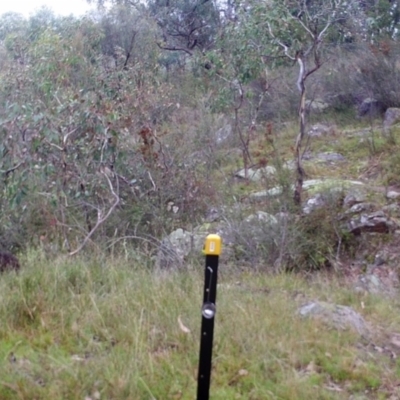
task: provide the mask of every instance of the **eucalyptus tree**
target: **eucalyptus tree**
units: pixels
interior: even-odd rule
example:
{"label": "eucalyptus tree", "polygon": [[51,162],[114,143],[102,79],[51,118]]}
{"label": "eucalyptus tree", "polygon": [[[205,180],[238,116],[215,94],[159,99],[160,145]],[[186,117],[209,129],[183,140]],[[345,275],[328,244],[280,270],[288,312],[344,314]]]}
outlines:
{"label": "eucalyptus tree", "polygon": [[369,40],[374,41],[382,37],[386,38],[397,39],[400,34],[400,3],[396,0],[362,0],[360,3],[360,9],[364,12],[366,17],[365,22],[365,31]]}
{"label": "eucalyptus tree", "polygon": [[[164,200],[181,187],[184,191],[187,181],[174,178],[180,167],[169,154],[174,151],[163,146],[157,135],[159,123],[174,105],[171,86],[161,78],[159,59],[161,51],[154,41],[157,26],[151,18],[142,18],[134,8],[126,9],[117,7],[108,11],[106,15],[95,15],[79,19],[56,19],[48,29],[35,30],[35,35],[29,37],[26,32],[7,34],[6,45],[0,49],[2,56],[0,78],[0,239],[13,237],[10,232],[22,233],[14,242],[35,241],[46,232],[50,241],[57,240],[72,252],[80,250],[88,241],[107,240],[117,234],[133,234],[144,213],[148,210],[151,215],[166,212]],[[16,62],[22,51],[26,55],[22,62]],[[171,177],[176,184],[171,191]],[[159,136],[167,135],[159,130]]]}
{"label": "eucalyptus tree", "polygon": [[61,18],[57,17],[51,9],[45,6],[40,7],[34,14],[30,16],[28,20],[29,26],[29,38],[33,41],[39,37],[41,33],[45,31],[46,29],[50,29],[55,30],[57,25]]}
{"label": "eucalyptus tree", "polygon": [[148,15],[156,22],[160,29],[160,35],[159,46],[166,50],[181,51],[191,55],[197,50],[204,51],[212,46],[220,23],[220,16],[219,7],[216,1],[212,0],[150,0],[145,3],[133,0],[112,0],[108,2],[103,0],[88,0],[89,3],[96,3],[100,7],[107,3],[114,5],[122,5],[133,8],[141,12],[143,16]]}
{"label": "eucalyptus tree", "polygon": [[238,76],[243,81],[252,77],[266,68],[278,68],[282,66],[297,65],[298,71],[296,86],[299,93],[299,129],[295,146],[295,156],[297,176],[294,193],[294,202],[299,205],[301,201],[303,181],[305,174],[302,164],[302,144],[306,134],[306,97],[307,81],[310,76],[322,67],[324,63],[329,62],[328,51],[331,46],[339,43],[345,39],[346,25],[356,18],[360,18],[359,2],[355,0],[247,0],[243,5],[236,22],[231,25],[229,37],[230,43],[233,47],[228,53],[230,58],[235,57],[229,64],[235,63],[241,66]]}
{"label": "eucalyptus tree", "polygon": [[124,4],[120,5],[116,4],[106,11],[100,11],[99,15],[96,17],[103,34],[101,42],[101,49],[103,54],[109,57],[113,60],[115,68],[128,69],[128,64],[133,67],[139,60],[142,61],[152,59],[157,56],[159,51],[153,49],[148,45],[152,40],[155,33],[155,24],[150,20],[146,18],[135,8]]}
{"label": "eucalyptus tree", "polygon": [[190,55],[197,51],[203,52],[212,47],[220,24],[220,14],[216,2],[209,0],[151,0],[148,4],[150,13],[157,22],[161,32],[160,46],[167,50],[182,51]]}
{"label": "eucalyptus tree", "polygon": [[18,13],[12,12],[8,12],[0,15],[0,41],[2,41],[10,34],[17,34],[23,32],[27,30],[28,21],[24,17],[23,15]]}

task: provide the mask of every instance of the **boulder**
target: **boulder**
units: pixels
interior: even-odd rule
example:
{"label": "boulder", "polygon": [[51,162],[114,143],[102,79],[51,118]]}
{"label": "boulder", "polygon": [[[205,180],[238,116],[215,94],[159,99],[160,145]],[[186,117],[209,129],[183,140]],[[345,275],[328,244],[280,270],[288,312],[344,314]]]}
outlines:
{"label": "boulder", "polygon": [[356,204],[365,202],[367,199],[366,192],[364,188],[352,186],[347,192],[343,201],[344,208],[345,207],[350,208],[354,205]]}
{"label": "boulder", "polygon": [[[277,169],[273,166],[266,166],[258,169],[254,168],[248,168],[246,177],[246,170],[242,169],[235,174],[235,177],[244,179],[248,179],[254,182],[259,182],[263,179],[270,178],[277,174]],[[283,164],[283,168],[290,170],[294,169],[294,162],[287,162]]]}
{"label": "boulder", "polygon": [[384,129],[388,129],[395,124],[400,123],[400,108],[388,108],[385,113],[384,117],[384,121],[383,123]]}
{"label": "boulder", "polygon": [[220,145],[227,141],[232,135],[232,131],[233,132],[231,124],[227,123],[216,131],[215,134],[215,139],[217,144]]}
{"label": "boulder", "polygon": [[244,179],[248,179],[252,181],[257,182],[261,181],[261,180],[275,175],[276,173],[276,168],[272,166],[265,166],[267,167],[259,168],[260,169],[248,168],[247,171],[247,176],[246,174],[246,170],[244,169],[241,170],[236,173],[235,176],[236,177]]}
{"label": "boulder", "polygon": [[321,193],[319,193],[314,196],[308,199],[303,207],[303,211],[305,214],[309,214],[318,208],[319,208],[323,207],[326,203],[325,199]]}
{"label": "boulder", "polygon": [[400,198],[400,192],[398,192],[393,190],[389,190],[386,194],[386,198],[390,200],[395,200],[399,198]]}
{"label": "boulder", "polygon": [[375,118],[383,115],[385,111],[385,105],[380,101],[376,99],[370,98],[365,98],[358,107],[358,116],[361,117],[370,117]]}
{"label": "boulder", "polygon": [[193,251],[201,252],[204,245],[206,234],[196,233],[190,232],[179,228],[163,239],[157,253],[156,266],[159,268],[178,268],[182,266],[187,256]]}
{"label": "boulder", "polygon": [[315,113],[321,113],[328,109],[330,106],[329,104],[320,99],[315,99],[313,100],[306,100],[306,106],[307,110],[311,111]]}
{"label": "boulder", "polygon": [[313,137],[320,137],[329,135],[334,133],[335,131],[334,127],[318,123],[318,124],[313,125],[309,130],[308,132],[308,136]]}
{"label": "boulder", "polygon": [[[271,197],[273,197],[278,196],[282,194],[282,188],[280,187],[273,187],[275,188],[260,191],[252,193],[249,196],[250,200],[251,200],[255,202],[262,201]],[[294,187],[291,189],[294,190]]]}
{"label": "boulder", "polygon": [[333,163],[346,161],[345,157],[342,155],[338,153],[330,152],[324,152],[322,153],[317,153],[315,157],[316,161],[327,163]]}
{"label": "boulder", "polygon": [[321,301],[313,301],[304,305],[298,310],[298,314],[303,317],[316,318],[321,320],[325,323],[334,328],[340,330],[350,329],[367,338],[370,334],[370,329],[362,316],[350,307],[328,303]]}
{"label": "boulder", "polygon": [[350,215],[358,214],[362,212],[369,212],[374,211],[375,207],[376,206],[372,203],[365,202],[363,203],[359,203],[352,205],[349,209],[345,211],[346,216],[347,215],[352,214]]}
{"label": "boulder", "polygon": [[[197,227],[190,232],[180,228],[174,231],[162,240],[157,252],[156,261],[156,267],[160,269],[174,269],[183,267],[188,258],[191,254],[196,255],[201,255],[205,240],[208,234],[218,234],[222,240],[222,245],[221,262],[230,262],[235,257],[236,249],[243,240],[254,243],[264,239],[266,234],[274,235],[274,229],[279,226],[278,218],[263,211],[258,211],[244,219],[233,223],[228,223],[224,221],[211,222],[207,222]],[[283,217],[279,215],[280,222]]]}
{"label": "boulder", "polygon": [[348,224],[350,233],[357,235],[359,235],[362,233],[388,233],[396,228],[396,224],[389,219],[389,218],[385,216],[384,212],[382,210],[369,214],[364,214],[358,217],[351,219]]}
{"label": "boulder", "polygon": [[243,221],[247,224],[251,224],[256,221],[258,222],[262,222],[270,225],[274,225],[278,223],[277,218],[272,215],[263,211],[258,211],[254,214],[252,214]]}
{"label": "boulder", "polygon": [[375,294],[387,294],[388,288],[385,286],[377,275],[367,273],[369,274],[364,274],[359,276],[354,288],[356,292],[361,293],[365,292]]}
{"label": "boulder", "polygon": [[240,241],[245,237],[247,242],[260,242],[264,240],[267,235],[273,235],[273,232],[275,232],[278,225],[278,221],[276,217],[266,212],[262,211],[258,211],[255,213],[250,215],[238,225],[238,229],[236,230],[236,234]]}

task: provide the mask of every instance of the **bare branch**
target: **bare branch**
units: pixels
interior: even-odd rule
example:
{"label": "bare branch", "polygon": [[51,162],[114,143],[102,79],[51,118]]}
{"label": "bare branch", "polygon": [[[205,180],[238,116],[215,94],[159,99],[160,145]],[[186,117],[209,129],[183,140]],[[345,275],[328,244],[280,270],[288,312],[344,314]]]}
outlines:
{"label": "bare branch", "polygon": [[70,135],[77,131],[78,128],[76,128],[66,134],[63,139],[63,141],[64,147],[67,142],[67,139],[68,141]]}
{"label": "bare branch", "polygon": [[157,187],[151,175],[150,171],[148,171],[149,178],[153,186],[153,190],[156,191],[157,189]]}
{"label": "bare branch", "polygon": [[128,62],[131,56],[132,48],[133,50],[135,40],[137,33],[137,32],[135,29],[132,33],[132,35],[130,43],[129,50],[127,50],[125,60],[123,67],[123,69],[126,69],[127,67]]}
{"label": "bare branch", "polygon": [[6,175],[7,176],[8,175],[12,172],[19,168],[22,164],[23,166],[24,161],[21,162],[15,166],[3,172],[5,176]]}
{"label": "bare branch", "polygon": [[104,176],[106,179],[110,189],[111,193],[113,196],[115,200],[105,216],[103,218],[101,210],[98,210],[98,218],[96,223],[92,230],[89,233],[84,239],[80,246],[75,250],[69,253],[70,257],[76,254],[82,250],[87,243],[88,241],[102,223],[103,223],[108,219],[119,203],[120,202],[120,198],[119,197],[115,191],[111,181],[107,175],[104,171],[100,171]]}
{"label": "bare branch", "polygon": [[301,19],[301,18],[297,16],[298,17],[292,16],[292,19],[296,20],[298,22],[302,25],[303,29],[306,30],[307,33],[309,33],[312,39],[315,39],[315,35],[314,34]]}
{"label": "bare branch", "polygon": [[297,87],[300,92],[304,91],[303,90],[304,81],[305,71],[305,67],[304,62],[301,56],[298,56],[297,59],[298,65],[299,63],[299,69],[300,67],[297,83]]}
{"label": "bare branch", "polygon": [[271,37],[274,39],[275,39],[279,46],[281,46],[284,50],[285,55],[290,59],[294,61],[297,59],[289,54],[289,50],[288,46],[287,46],[283,43],[278,40],[275,36],[272,31],[272,29],[269,23],[267,23],[269,32]]}
{"label": "bare branch", "polygon": [[327,30],[331,25],[332,23],[331,19],[328,19],[328,21],[326,25],[321,31],[318,35],[317,40],[320,41],[321,41],[323,36]]}
{"label": "bare branch", "polygon": [[190,50],[185,48],[173,46],[172,47],[168,46],[164,46],[159,43],[157,43],[158,47],[163,50],[176,51],[182,51],[192,56],[194,53]]}

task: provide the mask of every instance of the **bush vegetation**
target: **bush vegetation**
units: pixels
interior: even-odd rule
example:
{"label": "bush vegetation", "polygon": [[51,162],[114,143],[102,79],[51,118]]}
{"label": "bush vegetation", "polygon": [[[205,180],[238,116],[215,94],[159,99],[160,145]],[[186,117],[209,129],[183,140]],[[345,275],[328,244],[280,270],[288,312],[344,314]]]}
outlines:
{"label": "bush vegetation", "polygon": [[[343,277],[340,261],[361,254],[366,260],[365,248],[379,249],[389,236],[368,238],[351,235],[343,222],[342,192],[324,191],[324,207],[308,214],[302,208],[309,194],[301,189],[296,203],[292,185],[300,179],[324,178],[362,180],[379,189],[373,196],[378,205],[389,188],[399,186],[399,128],[383,130],[381,116],[388,107],[400,107],[399,12],[397,2],[343,0],[311,2],[282,0],[215,3],[210,1],[152,0],[142,4],[120,1],[82,17],[59,17],[44,8],[27,19],[11,12],[0,17],[0,248],[20,255],[21,274],[8,273],[0,276],[0,399],[190,399],[195,393],[202,276],[198,254],[180,271],[158,271],[154,264],[163,238],[177,227],[193,232],[200,226],[213,226],[207,217],[214,209],[235,240],[233,255],[221,272],[212,392],[215,399],[287,399],[398,398],[397,343],[384,348],[389,331],[399,331],[398,301],[355,292]],[[378,326],[373,344],[350,332],[333,331],[321,323],[300,319],[295,312],[300,304],[313,297],[354,307]],[[347,160],[341,164],[308,163],[302,156],[321,152],[339,152]],[[237,171],[275,166],[276,173],[257,182],[236,178]],[[311,122],[328,126],[330,136],[312,137],[306,134]],[[255,201],[252,193],[281,186],[282,194]],[[246,218],[260,211],[276,216],[277,224]],[[360,118],[360,105],[375,103],[379,112]]]}

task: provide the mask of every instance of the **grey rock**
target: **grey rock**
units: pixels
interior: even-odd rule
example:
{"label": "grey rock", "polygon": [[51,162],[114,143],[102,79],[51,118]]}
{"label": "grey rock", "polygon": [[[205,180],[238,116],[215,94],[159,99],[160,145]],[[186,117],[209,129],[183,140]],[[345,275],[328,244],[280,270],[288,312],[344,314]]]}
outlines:
{"label": "grey rock", "polygon": [[387,205],[382,208],[382,211],[389,214],[389,215],[393,215],[397,217],[400,217],[400,207],[397,203],[393,203],[388,205]]}
{"label": "grey rock", "polygon": [[276,217],[270,214],[263,211],[258,211],[254,214],[252,214],[245,219],[246,224],[247,223],[251,223],[256,221],[261,222],[268,224],[273,225],[277,224],[278,222]]}
{"label": "grey rock", "polygon": [[226,124],[217,130],[215,134],[216,143],[219,144],[221,144],[227,141],[232,135],[232,127],[230,124]]}
{"label": "grey rock", "polygon": [[349,232],[359,236],[362,233],[387,233],[395,228],[395,224],[386,217],[383,211],[379,211],[366,215],[362,215],[349,221]]}
{"label": "grey rock", "polygon": [[334,128],[331,126],[326,125],[322,124],[315,124],[310,128],[308,132],[308,136],[313,137],[320,137],[329,135],[333,133],[334,133]]}
{"label": "grey rock", "polygon": [[209,209],[206,214],[205,219],[206,222],[213,222],[217,221],[221,218],[221,214],[220,210],[217,209],[213,207]]}
{"label": "grey rock", "polygon": [[360,314],[350,307],[328,303],[321,301],[313,301],[304,305],[298,310],[298,314],[303,317],[308,317],[320,319],[333,328],[340,330],[350,329],[365,337],[369,337],[370,330],[366,322]]}
{"label": "grey rock", "polygon": [[[235,176],[236,177],[244,179],[248,179],[255,182],[259,182],[263,179],[270,178],[277,174],[277,169],[273,166],[267,166],[262,168],[257,169],[253,168],[248,168],[246,177],[246,171],[247,170],[243,169],[236,173]],[[294,168],[294,162],[288,162],[283,164],[283,168],[291,170],[295,169]]]}
{"label": "grey rock", "polygon": [[384,129],[387,129],[400,122],[400,108],[388,108],[385,113],[383,127],[384,125]]}
{"label": "grey rock", "polygon": [[386,193],[386,198],[390,200],[394,200],[399,198],[400,197],[400,193],[396,191],[392,190],[391,190]]}
{"label": "grey rock", "polygon": [[[313,179],[304,181],[303,186],[303,190],[311,192],[316,193],[323,191],[339,192],[343,190],[347,192],[354,187],[362,187],[365,185],[361,182],[357,181],[334,179]],[[282,187],[275,187],[273,188],[257,192],[250,194],[250,199],[256,201],[260,201],[270,197],[279,196],[282,192]],[[292,184],[291,190],[294,190],[294,186]]]}
{"label": "grey rock", "polygon": [[313,190],[318,191],[325,190],[338,191],[347,190],[353,186],[361,186],[365,185],[362,182],[349,180],[333,179],[314,179],[312,180],[308,180],[304,181],[303,185],[303,189],[312,191]]}
{"label": "grey rock", "polygon": [[347,210],[346,210],[345,214],[357,214],[363,212],[368,212],[373,211],[375,207],[374,204],[365,202],[366,203],[357,203],[352,206]]}
{"label": "grey rock", "polygon": [[307,200],[305,205],[303,207],[303,211],[305,214],[309,214],[316,209],[319,208],[323,207],[326,203],[326,202],[322,194],[318,193],[317,195]]}
{"label": "grey rock", "polygon": [[366,192],[365,191],[361,189],[356,187],[351,187],[348,191],[343,201],[344,208],[345,207],[351,207],[356,204],[365,202],[367,198],[366,196]]}
{"label": "grey rock", "polygon": [[346,158],[342,155],[338,153],[330,152],[326,152],[318,153],[314,155],[310,152],[307,152],[303,157],[304,160],[309,161],[315,162],[332,163],[346,161]]}
{"label": "grey rock", "polygon": [[330,105],[322,100],[320,99],[315,99],[313,100],[306,100],[306,106],[308,110],[315,112],[320,113],[324,111],[330,107]]}
{"label": "grey rock", "polygon": [[256,202],[258,201],[262,201],[268,198],[278,196],[283,193],[282,192],[282,188],[280,187],[276,187],[274,188],[260,191],[253,193],[250,194],[249,199]]}
{"label": "grey rock", "polygon": [[380,266],[387,263],[389,261],[390,257],[390,253],[384,249],[381,249],[375,256],[375,258],[373,266],[376,267],[376,266]]}
{"label": "grey rock", "polygon": [[[278,228],[278,221],[276,217],[268,213],[262,211],[258,211],[255,213],[250,215],[238,224],[236,228],[233,233],[237,234],[235,237],[240,244],[243,240],[248,243],[258,243],[263,241],[267,237],[271,237]],[[235,242],[236,245],[236,239]]]}
{"label": "grey rock", "polygon": [[163,239],[159,248],[156,261],[156,266],[160,268],[178,268],[182,266],[187,256],[193,251],[201,252],[203,247],[206,235],[205,233],[195,232],[189,232],[179,228],[171,233],[169,236]]}
{"label": "grey rock", "polygon": [[252,181],[257,182],[261,181],[261,180],[275,175],[276,173],[276,168],[272,166],[268,166],[258,169],[248,168],[247,171],[247,177],[246,174],[246,170],[244,169],[241,170],[235,174],[236,177],[244,179],[248,179]]}
{"label": "grey rock", "polygon": [[316,160],[321,162],[330,163],[341,162],[346,161],[346,158],[342,155],[338,153],[330,152],[325,152],[323,153],[318,153],[315,158],[316,158]]}
{"label": "grey rock", "polygon": [[362,102],[358,107],[358,116],[361,117],[374,117],[382,116],[385,111],[385,107],[384,105],[381,101],[371,98],[367,98],[362,101]]}
{"label": "grey rock", "polygon": [[367,293],[383,295],[390,294],[389,288],[385,285],[377,275],[373,273],[367,273],[358,277],[358,279],[354,287],[355,291],[359,293],[363,293],[367,292]]}

